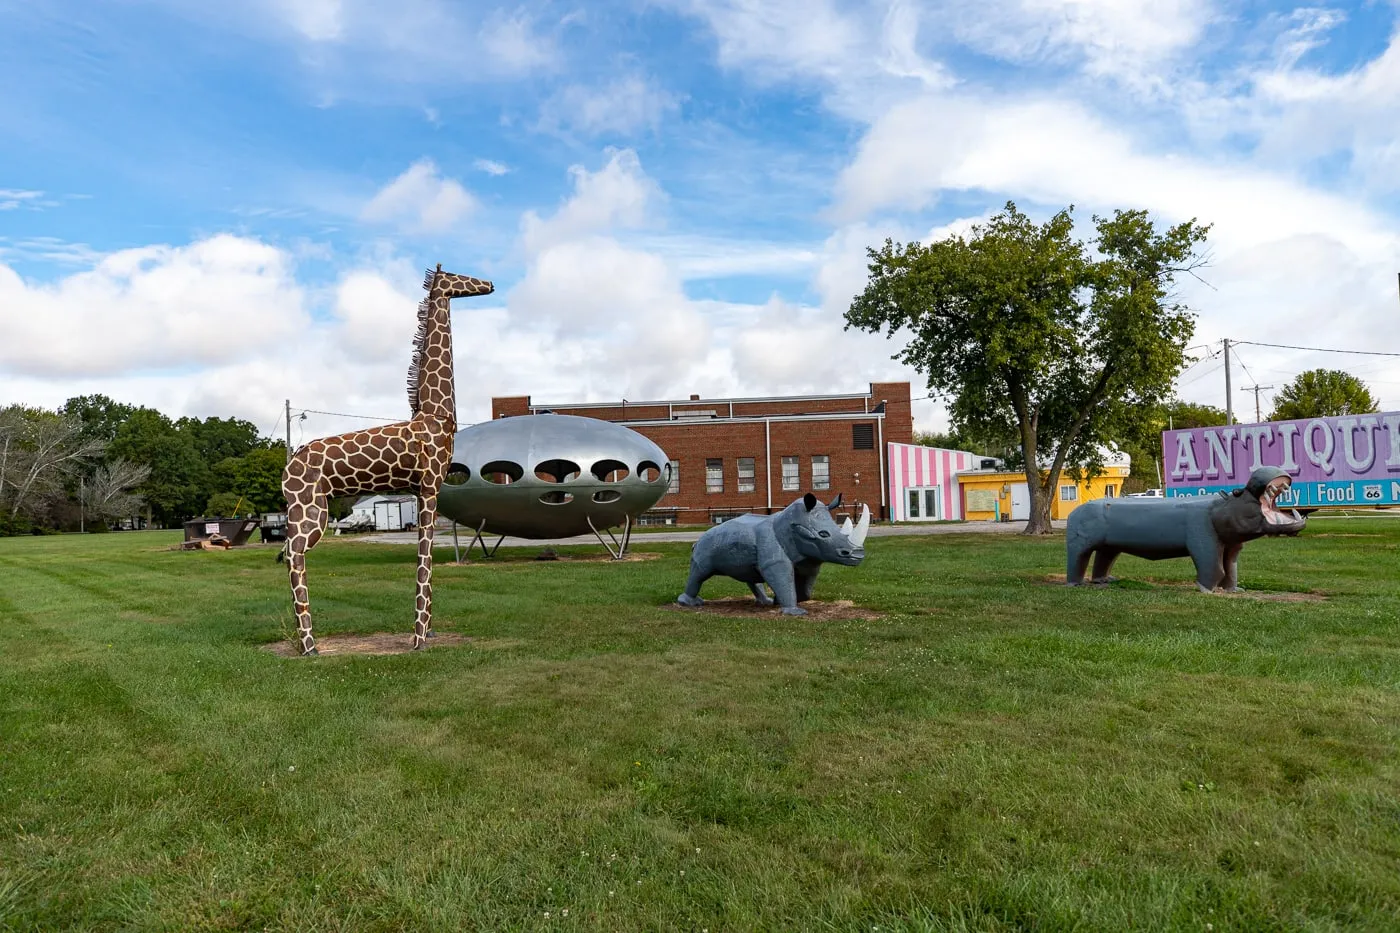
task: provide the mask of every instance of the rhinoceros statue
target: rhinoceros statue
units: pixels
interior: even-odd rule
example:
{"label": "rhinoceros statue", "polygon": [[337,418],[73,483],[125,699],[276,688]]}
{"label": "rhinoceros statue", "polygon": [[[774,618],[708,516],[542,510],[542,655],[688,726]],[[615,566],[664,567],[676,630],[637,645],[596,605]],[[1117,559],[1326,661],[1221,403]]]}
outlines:
{"label": "rhinoceros statue", "polygon": [[[870,518],[869,507],[863,507],[859,522],[853,525],[849,517],[839,528],[829,513],[841,504],[840,494],[829,504],[823,504],[810,492],[774,516],[743,515],[707,530],[693,545],[689,576],[685,590],[676,600],[680,605],[694,607],[704,604],[698,594],[702,584],[713,575],[724,575],[748,584],[760,606],[772,605],[775,600],[785,615],[806,615],[806,611],[797,604],[809,600],[822,563],[836,563],[854,567],[862,562]],[[773,599],[762,591],[764,582],[772,591]]]}
{"label": "rhinoceros statue", "polygon": [[1110,583],[1109,569],[1121,552],[1151,560],[1191,556],[1195,565],[1198,587],[1204,592],[1239,590],[1237,561],[1244,543],[1263,536],[1298,535],[1306,521],[1294,510],[1291,516],[1284,515],[1274,504],[1291,486],[1291,478],[1282,470],[1272,467],[1254,469],[1246,486],[1217,496],[1183,497],[1156,500],[1143,498],[1106,498],[1083,504],[1071,513],[1066,526],[1067,584],[1082,584],[1091,553],[1095,556],[1091,583]]}

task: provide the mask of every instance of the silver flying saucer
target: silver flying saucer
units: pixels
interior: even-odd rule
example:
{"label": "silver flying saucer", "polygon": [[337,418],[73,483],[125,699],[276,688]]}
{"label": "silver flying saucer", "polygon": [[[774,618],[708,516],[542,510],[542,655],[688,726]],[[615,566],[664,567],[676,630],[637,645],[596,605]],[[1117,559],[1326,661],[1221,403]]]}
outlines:
{"label": "silver flying saucer", "polygon": [[650,438],[611,422],[575,416],[543,414],[499,419],[471,426],[455,434],[452,467],[439,495],[440,513],[481,533],[532,539],[575,536],[631,523],[666,494],[670,481],[670,465],[666,454]]}

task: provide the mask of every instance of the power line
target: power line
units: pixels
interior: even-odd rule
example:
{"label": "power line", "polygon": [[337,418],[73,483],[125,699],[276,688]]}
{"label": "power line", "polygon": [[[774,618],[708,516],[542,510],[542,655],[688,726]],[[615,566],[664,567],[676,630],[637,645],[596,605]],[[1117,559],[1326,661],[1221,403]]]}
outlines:
{"label": "power line", "polygon": [[1222,362],[1219,366],[1210,367],[1197,374],[1194,378],[1178,384],[1178,388],[1192,384],[1202,379],[1219,371],[1223,364]]}
{"label": "power line", "polygon": [[1331,348],[1309,347],[1276,344],[1253,341],[1231,341],[1235,344],[1245,344],[1265,347],[1296,350],[1310,352],[1321,352],[1388,357],[1400,357],[1400,352],[1369,351]]}
{"label": "power line", "polygon": [[279,410],[279,414],[275,417],[273,425],[269,429],[258,436],[262,437],[271,438],[273,432],[281,422],[283,416]]}
{"label": "power line", "polygon": [[1190,372],[1191,370],[1205,362],[1218,358],[1219,353],[1210,349],[1211,348],[1203,346],[1199,349],[1206,349],[1209,351],[1206,356],[1199,358],[1195,360],[1177,375],[1178,381],[1183,376]]}
{"label": "power line", "polygon": [[1244,372],[1251,380],[1257,382],[1257,381],[1243,361],[1243,360],[1236,350],[1235,358]]}
{"label": "power line", "polygon": [[394,422],[406,420],[401,417],[395,417],[391,418],[358,414],[340,413],[309,409],[298,409],[297,412],[304,414],[316,414],[337,417],[342,417],[353,418],[383,422]]}

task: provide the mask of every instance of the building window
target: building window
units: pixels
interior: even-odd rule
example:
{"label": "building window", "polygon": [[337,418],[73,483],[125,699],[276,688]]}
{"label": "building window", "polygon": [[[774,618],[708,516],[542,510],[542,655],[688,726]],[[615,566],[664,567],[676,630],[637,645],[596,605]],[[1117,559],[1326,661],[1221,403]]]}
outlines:
{"label": "building window", "polygon": [[912,519],[917,519],[921,517],[920,512],[920,497],[919,490],[915,489],[907,490],[908,498],[907,518]]}
{"label": "building window", "polygon": [[755,478],[755,458],[738,458],[738,474],[737,491],[741,493],[749,493],[754,492],[756,487]]}
{"label": "building window", "polygon": [[706,493],[720,493],[724,492],[723,473],[723,459],[706,459]]}
{"label": "building window", "polygon": [[667,494],[676,494],[680,492],[680,478],[679,474],[680,462],[677,460],[669,460],[670,471],[670,475]]}
{"label": "building window", "polygon": [[874,437],[874,425],[869,423],[857,424],[852,426],[852,443],[854,449],[874,449],[875,444]]}
{"label": "building window", "polygon": [[813,490],[826,490],[830,488],[830,480],[829,459],[828,455],[813,455],[811,459],[812,485]]}
{"label": "building window", "polygon": [[1105,488],[1105,497],[1116,497],[1117,491],[1117,486],[1114,484],[1107,484]]}
{"label": "building window", "polygon": [[800,486],[798,456],[783,456],[781,460],[782,489],[786,491],[798,490]]}
{"label": "building window", "polygon": [[1076,485],[1060,485],[1060,497],[1061,501],[1077,501],[1078,495],[1078,490]]}

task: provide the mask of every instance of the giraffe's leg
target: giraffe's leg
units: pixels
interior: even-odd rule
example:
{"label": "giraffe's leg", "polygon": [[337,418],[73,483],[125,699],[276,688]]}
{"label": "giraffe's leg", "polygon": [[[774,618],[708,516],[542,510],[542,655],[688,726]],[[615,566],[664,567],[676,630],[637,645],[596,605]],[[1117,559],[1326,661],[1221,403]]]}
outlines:
{"label": "giraffe's leg", "polygon": [[416,650],[424,645],[426,639],[433,636],[431,621],[432,591],[431,581],[432,571],[432,548],[436,515],[436,495],[420,496],[418,516],[419,538],[418,542],[417,587],[414,633],[411,647]]}
{"label": "giraffe's leg", "polygon": [[309,593],[306,582],[305,555],[320,539],[326,526],[328,514],[326,497],[316,485],[308,484],[303,492],[288,500],[286,553],[296,621],[298,645],[303,655],[317,655],[309,608]]}

